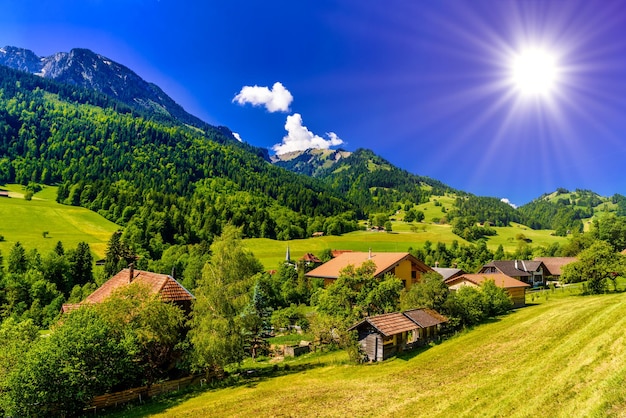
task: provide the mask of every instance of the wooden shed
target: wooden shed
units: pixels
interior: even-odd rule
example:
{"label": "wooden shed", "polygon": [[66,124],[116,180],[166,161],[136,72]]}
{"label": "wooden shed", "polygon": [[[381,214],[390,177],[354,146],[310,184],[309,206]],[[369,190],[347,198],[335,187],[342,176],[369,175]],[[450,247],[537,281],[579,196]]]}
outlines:
{"label": "wooden shed", "polygon": [[434,338],[437,334],[438,327],[448,319],[432,310],[416,309],[411,311],[390,313],[366,318],[349,328],[349,332],[355,329],[358,333],[358,341],[369,361],[382,361],[401,352],[426,343]]}

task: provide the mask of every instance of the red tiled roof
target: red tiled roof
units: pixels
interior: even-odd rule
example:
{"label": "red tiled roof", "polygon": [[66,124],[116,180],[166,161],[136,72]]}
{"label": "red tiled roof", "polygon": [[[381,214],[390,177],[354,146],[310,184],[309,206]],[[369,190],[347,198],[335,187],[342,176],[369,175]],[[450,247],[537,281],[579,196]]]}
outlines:
{"label": "red tiled roof", "polygon": [[321,260],[311,253],[307,253],[299,260],[302,260],[306,262],[319,263],[321,263]]}
{"label": "red tiled roof", "polygon": [[110,279],[85,299],[84,303],[100,303],[113,294],[118,289],[131,283],[137,283],[146,286],[152,294],[160,294],[162,301],[189,301],[194,299],[193,295],[169,275],[162,274],[138,270],[133,270],[132,281],[130,277],[131,269],[124,269]]}
{"label": "red tiled roof", "polygon": [[423,263],[407,252],[378,252],[374,253],[364,252],[345,252],[332,259],[307,273],[306,276],[313,277],[335,279],[340,275],[341,270],[350,265],[358,268],[365,262],[369,260],[373,261],[376,267],[373,277],[377,277],[387,272],[396,266],[402,260],[409,258],[420,267],[423,272],[432,270]]}

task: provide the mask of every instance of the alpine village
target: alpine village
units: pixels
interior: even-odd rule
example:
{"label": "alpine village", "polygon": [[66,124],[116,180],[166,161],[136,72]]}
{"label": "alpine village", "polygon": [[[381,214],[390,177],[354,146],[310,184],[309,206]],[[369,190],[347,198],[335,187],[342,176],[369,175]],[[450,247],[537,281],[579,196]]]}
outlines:
{"label": "alpine village", "polygon": [[314,149],[270,157],[268,151],[237,140],[228,127],[214,127],[187,113],[157,86],[146,82],[129,69],[85,48],[42,58],[25,49],[7,46],[0,51],[0,412],[9,417],[64,416],[623,416],[626,405],[626,256],[626,196],[603,197],[590,190],[555,189],[518,208],[496,198],[476,196],[396,167],[370,150]]}

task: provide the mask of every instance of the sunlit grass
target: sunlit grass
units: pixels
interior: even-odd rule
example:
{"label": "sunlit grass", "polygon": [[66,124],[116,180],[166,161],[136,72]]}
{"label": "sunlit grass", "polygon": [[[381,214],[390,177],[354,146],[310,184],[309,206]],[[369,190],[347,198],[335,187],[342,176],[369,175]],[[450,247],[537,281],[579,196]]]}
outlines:
{"label": "sunlit grass", "polygon": [[562,417],[581,416],[623,416],[626,406],[626,339],[623,331],[626,326],[626,293],[583,297],[564,289],[561,297],[549,297],[509,315],[460,334],[438,345],[377,364],[356,366],[339,359],[331,360],[322,355],[309,360],[310,367],[287,373],[251,379],[246,383],[222,389],[213,389],[178,401],[168,400],[152,405],[140,415],[117,415],[122,416],[197,417],[202,416],[403,416],[454,417],[495,416],[519,417],[540,416]]}
{"label": "sunlit grass", "polygon": [[47,186],[40,192],[34,195],[32,201],[26,201],[23,197],[24,191],[20,185],[3,185],[2,188],[9,190],[12,197],[8,198],[0,198],[0,235],[4,236],[5,241],[0,242],[0,250],[6,257],[9,253],[12,246],[18,241],[28,250],[36,249],[43,254],[50,252],[55,246],[57,242],[61,241],[66,249],[75,248],[79,242],[84,241],[88,243],[93,253],[100,258],[104,257],[107,243],[112,235],[119,227],[96,213],[84,208],[64,205],[56,203],[56,187]]}

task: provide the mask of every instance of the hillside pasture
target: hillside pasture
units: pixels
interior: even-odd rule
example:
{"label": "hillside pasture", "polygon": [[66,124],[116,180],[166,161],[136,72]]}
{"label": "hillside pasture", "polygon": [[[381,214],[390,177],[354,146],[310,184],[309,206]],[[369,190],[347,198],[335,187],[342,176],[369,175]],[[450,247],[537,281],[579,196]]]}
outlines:
{"label": "hillside pasture", "polygon": [[[104,257],[106,246],[113,232],[119,229],[119,226],[107,220],[98,214],[84,208],[59,204],[54,200],[56,196],[56,187],[47,186],[41,191],[33,196],[32,201],[27,201],[23,198],[25,193],[21,185],[4,185],[0,187],[9,191],[10,198],[0,198],[0,235],[4,236],[4,241],[0,243],[0,249],[6,258],[11,248],[18,240],[27,250],[36,249],[43,254],[50,252],[55,246],[57,242],[61,241],[66,249],[75,247],[81,241],[87,242],[95,256],[99,258]],[[43,237],[46,231],[48,236]]]}
{"label": "hillside pasture", "polygon": [[626,325],[626,293],[586,297],[575,296],[551,297],[549,291],[537,303],[458,335],[437,345],[376,364],[351,365],[334,357],[311,357],[311,367],[277,377],[258,377],[238,386],[207,391],[178,401],[164,401],[119,416],[193,417],[200,416],[246,417],[251,416],[394,416],[463,417],[488,416],[526,417],[533,416],[568,417],[575,416],[623,416],[626,412],[626,340],[623,330]]}
{"label": "hillside pasture", "polygon": [[[308,252],[318,255],[325,249],[332,249],[362,251],[367,251],[371,248],[375,252],[403,252],[408,251],[409,247],[419,248],[427,241],[434,243],[441,242],[449,245],[455,240],[464,245],[469,245],[469,242],[454,234],[450,225],[443,225],[426,222],[420,222],[406,223],[402,221],[392,221],[392,232],[357,231],[337,236],[328,236],[286,241],[280,241],[256,238],[244,240],[244,244],[263,264],[266,269],[275,269],[279,263],[285,260],[287,246],[289,246],[292,259],[297,260]],[[549,230],[533,230],[518,223],[508,227],[494,227],[499,235],[488,237],[487,246],[494,252],[501,243],[506,251],[511,252],[515,251],[520,241],[516,238],[519,233],[531,240],[530,245],[535,246],[547,246],[556,242],[562,244],[566,242],[567,238],[551,235],[553,231]],[[438,205],[432,207],[439,209]]]}

